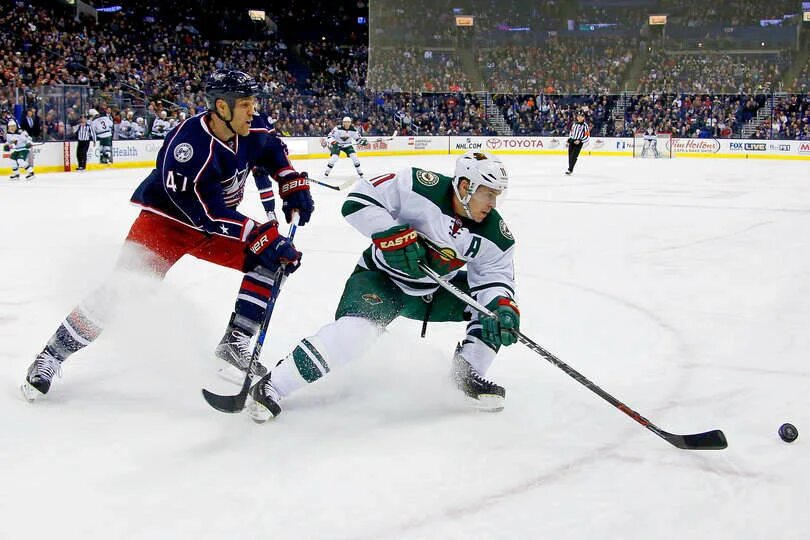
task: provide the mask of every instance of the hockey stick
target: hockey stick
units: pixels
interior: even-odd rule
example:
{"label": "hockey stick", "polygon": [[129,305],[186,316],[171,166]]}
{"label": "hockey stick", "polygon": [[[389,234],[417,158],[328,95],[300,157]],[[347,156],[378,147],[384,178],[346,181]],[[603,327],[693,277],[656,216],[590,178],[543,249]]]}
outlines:
{"label": "hockey stick", "polygon": [[[237,413],[243,410],[252,380],[251,372],[254,364],[258,362],[276,301],[285,277],[284,273],[285,265],[281,264],[275,274],[271,291],[271,295],[268,301],[264,318],[260,327],[257,338],[240,392],[235,395],[219,395],[202,388],[202,394],[207,403],[212,407],[222,412],[229,413]],[[293,216],[288,236],[288,240],[293,241],[298,226],[298,213]]]}
{"label": "hockey stick", "polygon": [[[629,416],[634,420],[671,444],[681,449],[700,450],[715,450],[727,448],[727,440],[721,430],[714,430],[702,433],[681,435],[666,432],[617,399],[612,396],[547,350],[518,331],[514,331],[519,341],[586,387]],[[495,317],[494,313],[468,295],[464,292],[445,280],[424,263],[420,263],[420,268],[440,286],[455,296],[464,303],[486,316]]]}
{"label": "hockey stick", "polygon": [[339,185],[334,185],[321,181],[309,177],[309,181],[318,185],[331,189],[338,191],[343,191],[347,189],[352,186],[355,182],[357,178],[353,178]]}
{"label": "hockey stick", "polygon": [[379,137],[373,140],[372,142],[377,142],[392,141],[397,135],[399,130],[395,130],[391,136],[387,137]]}

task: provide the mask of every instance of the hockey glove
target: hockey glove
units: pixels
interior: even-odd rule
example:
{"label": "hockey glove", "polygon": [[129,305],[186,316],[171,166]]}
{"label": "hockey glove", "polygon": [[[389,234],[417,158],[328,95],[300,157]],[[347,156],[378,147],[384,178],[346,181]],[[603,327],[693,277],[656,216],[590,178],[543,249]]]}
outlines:
{"label": "hockey glove", "polygon": [[417,232],[408,225],[399,225],[372,235],[372,240],[376,247],[382,252],[385,262],[392,268],[404,273],[413,278],[420,278],[426,275],[419,267],[419,262],[425,255],[425,250],[418,238]]}
{"label": "hockey glove", "polygon": [[514,331],[519,331],[520,319],[520,312],[514,300],[504,296],[499,296],[492,300],[486,307],[494,313],[495,317],[482,316],[479,318],[482,326],[482,340],[488,344],[497,347],[501,345],[509,346],[517,342],[517,336]]}
{"label": "hockey glove", "polygon": [[367,146],[368,144],[368,140],[365,138],[360,138],[358,141],[358,145],[363,146]]}
{"label": "hockey glove", "polygon": [[249,234],[246,249],[245,272],[249,271],[258,266],[262,266],[274,273],[281,264],[285,264],[285,273],[290,274],[299,268],[302,255],[288,239],[278,233],[278,222],[272,221],[258,226]]}
{"label": "hockey glove", "polygon": [[299,216],[299,225],[304,226],[309,220],[314,210],[314,202],[311,196],[308,177],[306,172],[302,172],[289,175],[279,181],[279,194],[283,201],[282,208],[286,221],[291,222],[293,212],[298,212]]}

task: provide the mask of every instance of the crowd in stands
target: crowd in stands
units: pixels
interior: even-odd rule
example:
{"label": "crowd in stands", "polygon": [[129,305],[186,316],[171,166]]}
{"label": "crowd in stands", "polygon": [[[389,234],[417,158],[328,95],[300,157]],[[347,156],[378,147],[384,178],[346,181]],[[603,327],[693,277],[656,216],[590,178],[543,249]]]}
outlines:
{"label": "crowd in stands", "polygon": [[698,27],[710,25],[721,25],[729,27],[746,26],[758,26],[763,19],[768,20],[782,19],[786,15],[790,14],[795,15],[801,12],[800,2],[796,0],[728,0],[708,2],[696,2],[692,0],[661,0],[660,5],[662,12],[667,13],[670,18],[669,23],[680,24],[691,27]]}
{"label": "crowd in stands", "polygon": [[594,133],[609,136],[614,136],[614,124],[610,119],[616,96],[585,96],[573,97],[541,95],[533,96],[497,96],[496,101],[501,109],[504,117],[516,135],[551,136],[566,136],[578,110],[587,111],[587,117]]}
{"label": "crowd in stands", "polygon": [[643,73],[639,80],[638,89],[640,93],[681,91],[686,92],[740,93],[745,92],[750,93],[765,92],[779,89],[777,83],[790,63],[793,55],[788,51],[771,54],[728,54],[708,52],[704,53],[673,54],[660,50],[656,50],[650,53]]}
{"label": "crowd in stands", "polygon": [[[243,10],[220,6],[211,0],[177,0],[170,11],[145,2],[133,2],[118,13],[104,14],[98,23],[75,19],[74,12],[45,1],[16,2],[0,15],[0,113],[6,114],[20,103],[36,111],[44,140],[70,137],[72,126],[90,107],[109,112],[117,124],[129,117],[143,122],[148,137],[153,120],[164,115],[171,123],[205,109],[202,81],[214,69],[227,66],[254,73],[262,87],[264,104],[282,134],[293,136],[323,136],[346,114],[356,119],[371,135],[409,134],[488,135],[496,133],[485,112],[472,81],[480,78],[486,91],[500,95],[496,100],[513,133],[525,135],[560,135],[566,132],[574,109],[586,106],[595,134],[626,135],[650,127],[685,137],[736,136],[764,103],[760,95],[777,89],[791,60],[791,52],[751,55],[715,52],[687,54],[656,47],[641,70],[637,93],[623,109],[612,95],[622,91],[643,37],[550,36],[541,47],[495,45],[472,49],[479,73],[469,74],[454,46],[365,45],[367,39],[354,23],[356,13],[369,13],[363,0],[352,6],[283,6],[264,22],[251,23]],[[534,4],[482,0],[463,4],[481,7],[475,29],[505,29],[526,20],[542,21],[549,29],[567,21],[643,24],[644,9],[615,10],[581,2],[573,7],[560,1]],[[764,9],[759,12],[740,0],[697,6],[685,0],[650,1],[686,25],[699,26],[725,20],[734,13],[736,24],[751,24],[756,12],[778,16],[795,8],[790,2],[749,2]],[[429,40],[448,43],[441,26],[451,19],[451,1],[397,0],[371,7],[389,6],[388,18],[416,31],[441,30]],[[757,127],[756,137],[808,138],[808,97],[800,96],[780,100],[772,119]],[[810,62],[797,72],[791,90],[809,92]],[[413,9],[437,9],[436,17],[401,18]],[[84,85],[65,90],[61,85]],[[335,29],[350,29],[340,36]]]}
{"label": "crowd in stands", "polygon": [[771,139],[789,139],[810,140],[810,94],[781,97],[773,107],[773,114],[768,117],[758,127],[752,138]]}
{"label": "crowd in stands", "polygon": [[602,38],[594,38],[586,40],[564,39],[550,39],[541,47],[518,47],[483,49],[478,53],[478,63],[490,91],[501,93],[520,93],[540,89],[549,94],[609,94],[624,91],[621,83],[632,60],[637,44],[630,40]]}

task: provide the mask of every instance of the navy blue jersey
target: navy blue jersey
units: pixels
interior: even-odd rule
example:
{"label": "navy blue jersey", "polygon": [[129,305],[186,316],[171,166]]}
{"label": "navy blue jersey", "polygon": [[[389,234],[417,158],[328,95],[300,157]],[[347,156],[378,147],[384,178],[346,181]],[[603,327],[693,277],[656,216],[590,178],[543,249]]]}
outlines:
{"label": "navy blue jersey", "polygon": [[203,113],[188,119],[169,132],[157,156],[156,167],[135,191],[131,199],[134,204],[202,231],[243,241],[255,225],[254,221],[236,210],[243,197],[245,182],[251,168],[257,165],[266,168],[276,180],[295,172],[287,159],[286,146],[273,131],[265,115],[254,115],[249,136],[241,137],[237,135],[227,143],[216,138],[209,129],[207,113]]}

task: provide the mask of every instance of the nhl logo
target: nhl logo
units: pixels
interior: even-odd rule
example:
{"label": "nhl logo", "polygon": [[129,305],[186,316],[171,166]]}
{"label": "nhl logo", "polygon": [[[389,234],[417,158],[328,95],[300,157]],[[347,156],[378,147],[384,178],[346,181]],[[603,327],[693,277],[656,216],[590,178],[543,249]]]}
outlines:
{"label": "nhl logo", "polygon": [[505,222],[506,221],[501,220],[499,223],[499,228],[502,235],[506,238],[510,240],[513,240],[513,236],[511,232],[508,228]]}
{"label": "nhl logo", "polygon": [[439,179],[438,175],[432,172],[423,170],[418,170],[416,173],[416,177],[419,182],[424,185],[428,187],[433,187],[439,183]]}
{"label": "nhl logo", "polygon": [[193,156],[193,147],[187,143],[183,143],[175,147],[173,154],[176,161],[182,163],[188,162]]}

